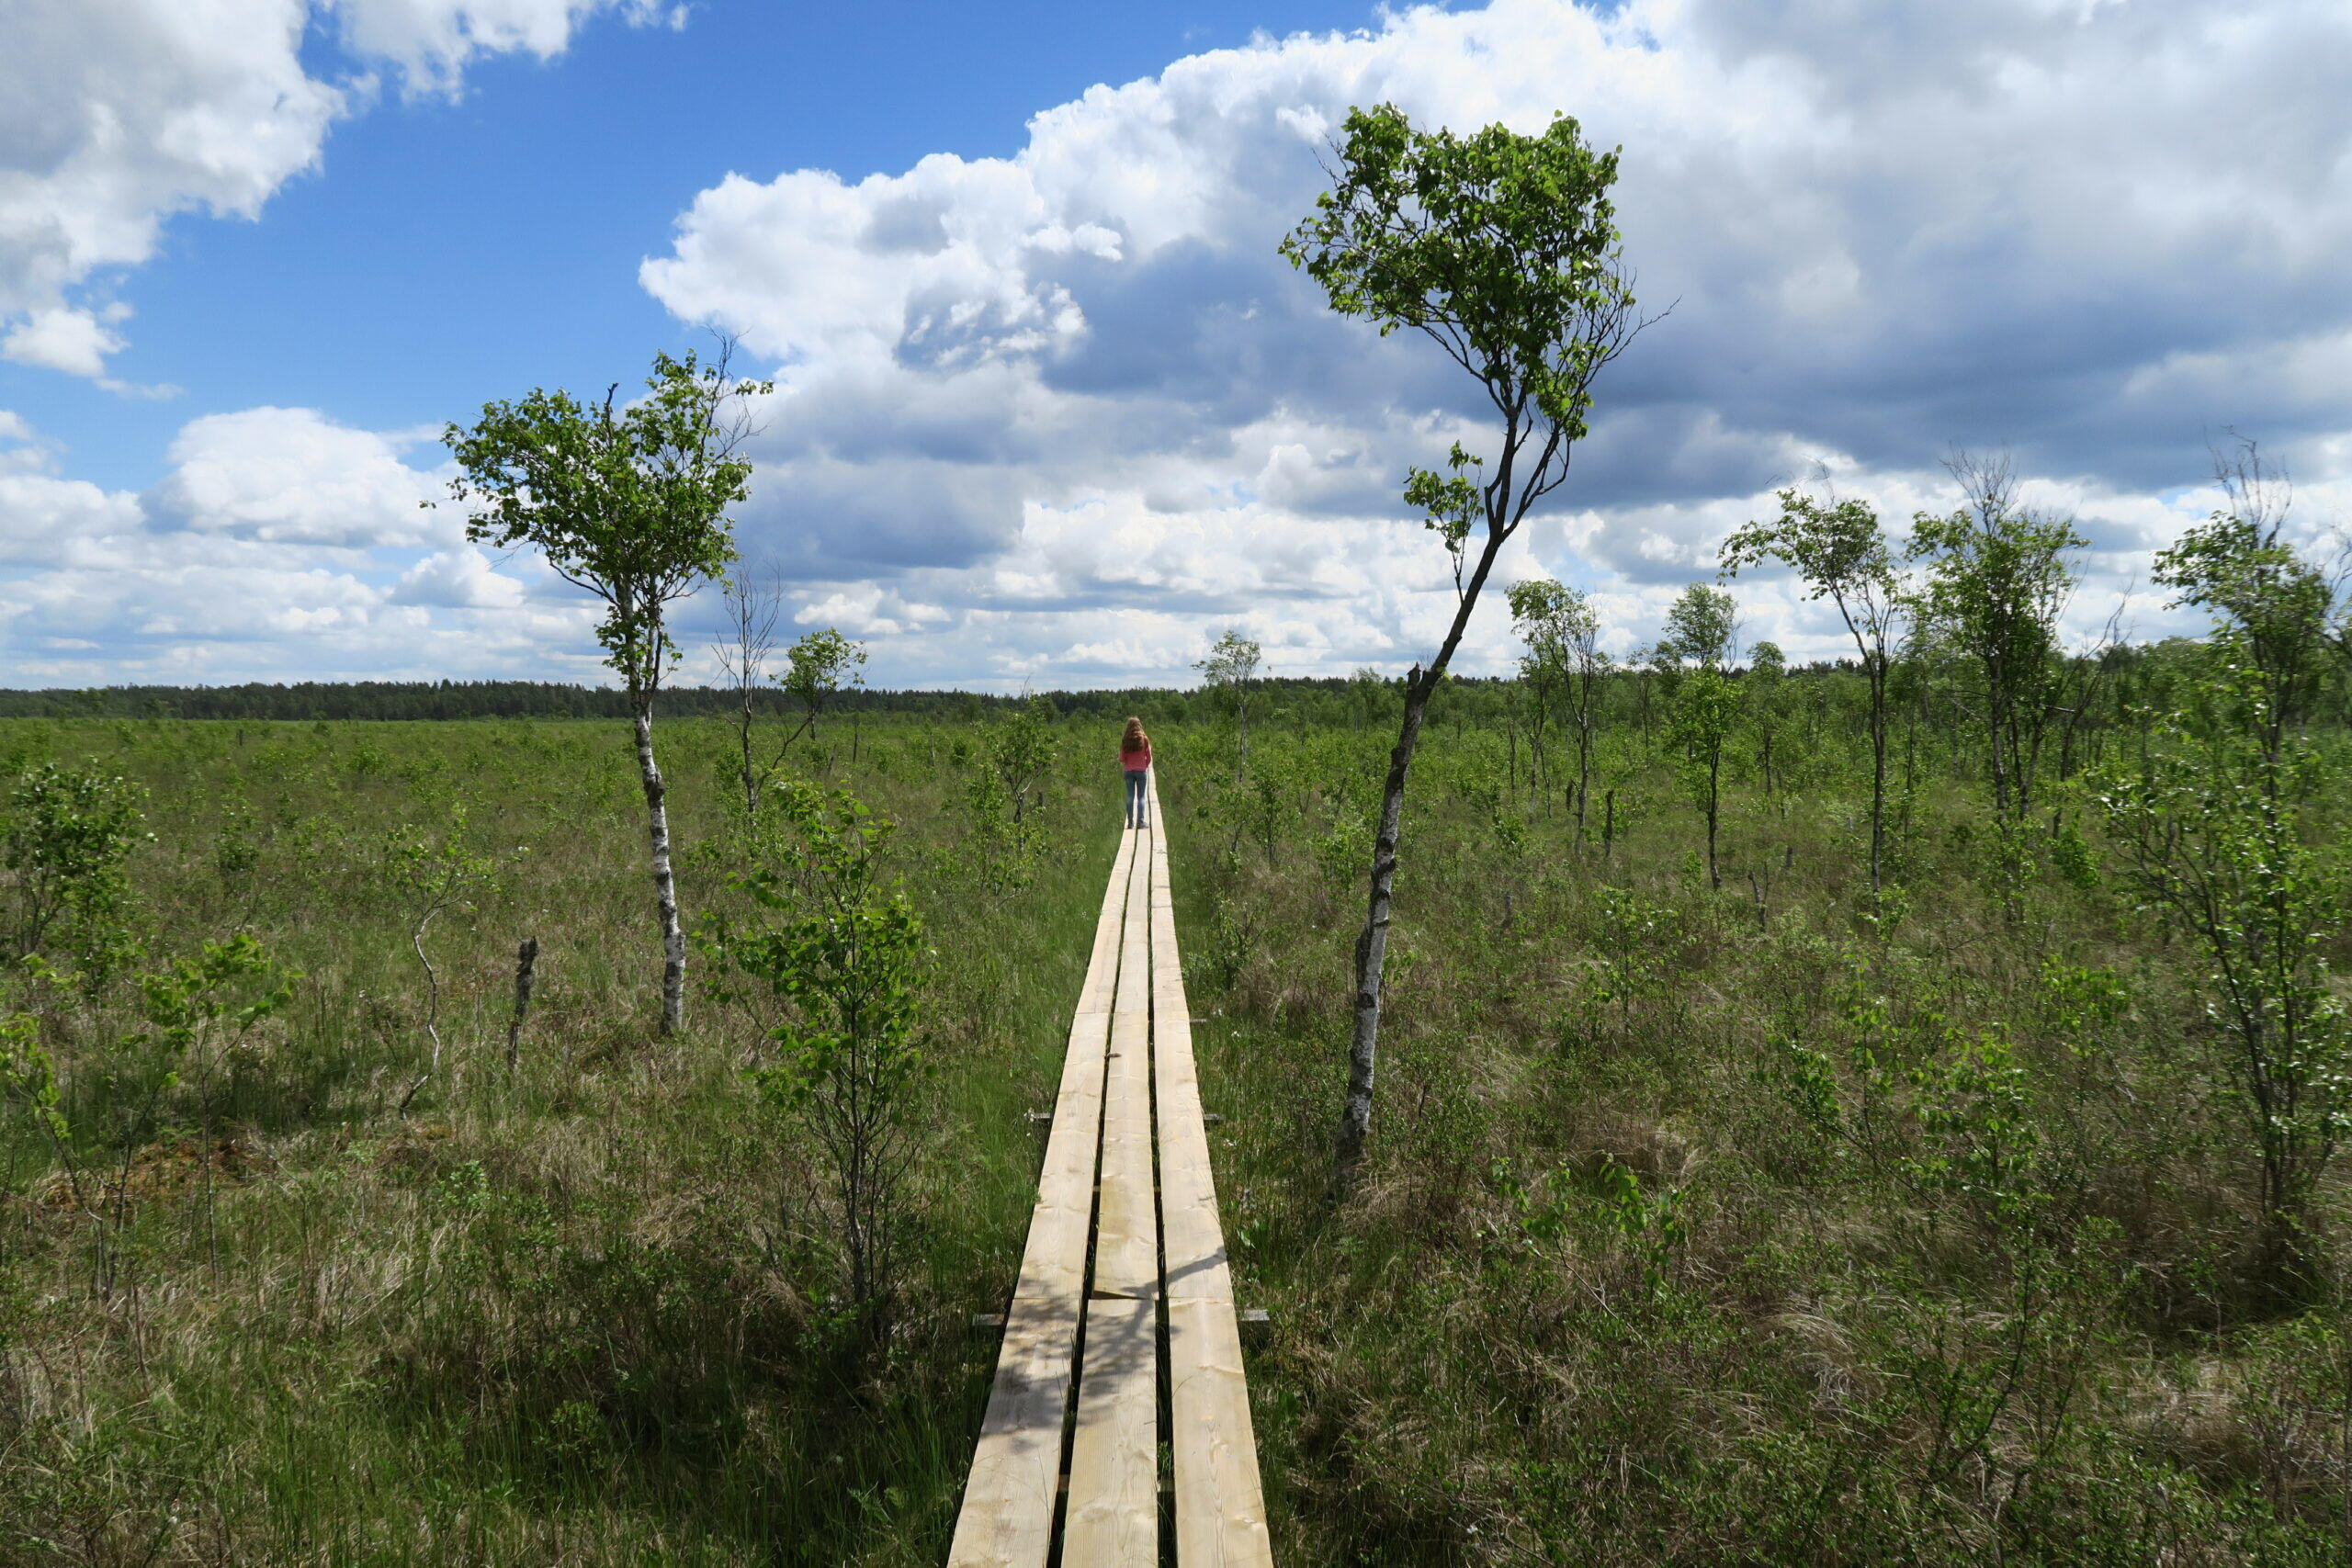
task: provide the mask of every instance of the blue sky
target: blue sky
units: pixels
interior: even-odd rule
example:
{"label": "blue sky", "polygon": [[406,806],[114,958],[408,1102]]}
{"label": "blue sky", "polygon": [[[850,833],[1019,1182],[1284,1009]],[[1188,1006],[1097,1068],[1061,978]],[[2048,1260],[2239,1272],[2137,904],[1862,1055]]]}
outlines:
{"label": "blue sky", "polygon": [[[747,573],[776,585],[794,628],[832,626],[867,642],[877,682],[997,687],[1170,682],[1227,626],[1259,637],[1281,673],[1401,668],[1424,653],[1451,604],[1443,558],[1396,499],[1406,468],[1487,439],[1476,392],[1423,344],[1340,321],[1273,251],[1324,182],[1317,158],[1349,105],[1393,99],[1422,123],[1537,129],[1564,110],[1624,153],[1617,211],[1646,299],[1675,308],[1610,374],[1572,479],[1511,547],[1506,577],[1550,573],[1589,590],[1617,650],[1645,646],[1679,589],[1713,577],[1716,543],[1809,474],[1876,502],[1894,525],[1954,499],[1939,460],[1957,447],[2009,454],[2033,506],[2072,514],[2090,540],[2073,624],[2193,630],[2146,588],[2151,555],[2213,503],[2209,447],[2246,433],[2295,478],[2295,527],[2319,548],[2352,513],[2352,14],[2336,0],[1988,0],[1968,8],[1821,0],[1516,0],[1396,10],[1227,0],[1159,7],[772,5],[708,0],[25,0],[0,23],[0,684],[518,675],[599,679],[590,609],[533,558],[485,555],[447,505],[440,424],[537,384],[596,389],[723,327],[775,381],[738,528]],[[1835,628],[1784,580],[1739,582],[1748,629],[1805,657],[1837,652]],[[1505,669],[1514,651],[1499,609],[1473,627],[1466,668]],[[696,646],[715,607],[707,595],[681,622]]]}
{"label": "blue sky", "polygon": [[[652,351],[705,341],[636,286],[638,262],[663,248],[673,220],[699,190],[735,171],[764,179],[791,167],[820,166],[853,177],[901,168],[942,147],[979,157],[1017,152],[1030,115],[1101,82],[1130,81],[1197,50],[1244,44],[1253,33],[1363,26],[1371,7],[1280,0],[1187,0],[1162,7],[1019,2],[974,6],[870,0],[856,6],[696,0],[682,28],[628,26],[613,15],[589,18],[556,58],[498,54],[469,67],[461,97],[388,98],[333,128],[317,170],[288,180],[254,221],[185,213],[171,220],[157,258],[122,276],[118,291],[138,312],[114,374],[134,383],[178,386],[177,399],[126,399],[40,369],[0,361],[0,406],[25,412],[72,451],[75,474],[105,485],[143,489],[163,478],[170,437],[192,414],[275,403],[320,408],[370,430],[435,424],[534,383],[582,386],[638,375]],[[302,61],[322,80],[368,70],[321,17],[307,28]]]}

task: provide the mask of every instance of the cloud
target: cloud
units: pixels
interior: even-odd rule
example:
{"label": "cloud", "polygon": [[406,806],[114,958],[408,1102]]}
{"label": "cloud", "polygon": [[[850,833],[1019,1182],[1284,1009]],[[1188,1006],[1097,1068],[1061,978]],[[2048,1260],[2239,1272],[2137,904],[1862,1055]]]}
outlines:
{"label": "cloud", "polygon": [[938,606],[922,604],[880,589],[839,592],[803,605],[795,617],[796,624],[810,627],[828,627],[857,639],[894,637],[948,621],[949,613]]}
{"label": "cloud", "polygon": [[446,472],[427,474],[407,466],[399,455],[414,441],[338,425],[314,410],[266,407],[200,417],[185,425],[168,451],[173,469],[148,497],[148,512],[160,525],[266,542],[355,547],[422,544],[449,538],[461,525],[455,514],[427,509],[446,491]]}
{"label": "cloud", "polygon": [[32,310],[0,340],[0,357],[93,378],[104,377],[106,356],[125,347],[124,341],[90,311],[52,305]]}
{"label": "cloud", "polygon": [[511,610],[522,604],[526,594],[523,583],[497,572],[480,550],[463,546],[457,549],[435,552],[421,560],[401,576],[388,599],[392,604],[469,609]]}
{"label": "cloud", "polygon": [[[1241,625],[1284,674],[1401,667],[1429,651],[1453,605],[1444,554],[1396,499],[1406,468],[1491,439],[1478,389],[1422,341],[1340,320],[1274,248],[1325,186],[1329,138],[1351,105],[1393,99],[1423,123],[1540,130],[1560,109],[1623,154],[1618,213],[1645,303],[1674,308],[1609,375],[1571,479],[1509,552],[1505,579],[1548,571],[1591,589],[1619,651],[1646,644],[1675,592],[1713,574],[1716,544],[1818,463],[1896,524],[1955,500],[1937,460],[1953,445],[2011,451],[2037,503],[2072,512],[2094,540],[2077,630],[2125,605],[2145,636],[2185,625],[2146,589],[2149,554],[2211,505],[2204,446],[2234,426],[2259,435],[2299,478],[2299,515],[2321,525],[2352,505],[2352,310],[2339,260],[2352,246],[2352,14],[2325,0],[1996,0],[1962,9],[1721,0],[1495,0],[1481,9],[1405,8],[1360,31],[1261,39],[1039,110],[1012,157],[932,156],[862,179],[815,168],[729,176],[695,197],[639,280],[678,319],[727,325],[777,372],[740,524],[744,554],[787,575],[795,620],[872,638],[876,682],[1177,681],[1217,629]],[[79,671],[594,671],[590,614],[523,563],[493,565],[468,547],[410,441],[299,409],[254,409],[188,422],[155,489],[130,497],[61,477],[56,451],[0,423],[0,602],[12,657]],[[0,329],[66,369],[103,367],[123,317],[90,281],[146,258],[171,212],[254,214],[378,88],[448,95],[485,53],[559,51],[592,13],[674,26],[671,7],[558,0],[218,0],[205,27],[160,0],[44,1],[26,44],[28,93],[0,100]],[[1836,627],[1785,579],[1758,572],[1736,583],[1750,628],[1804,659],[1838,652]],[[356,74],[306,73],[296,52],[306,22],[324,18]],[[1507,668],[1509,620],[1490,606],[1464,647],[1464,669]],[[716,605],[686,606],[688,638]]]}
{"label": "cloud", "polygon": [[[25,0],[7,8],[7,91],[0,94],[0,318],[7,357],[94,378],[103,378],[107,357],[124,347],[113,302],[69,298],[99,276],[151,260],[166,220],[187,210],[251,220],[287,181],[318,167],[330,127],[368,101],[378,71],[388,71],[411,92],[455,94],[469,62],[497,52],[558,53],[589,15],[614,10],[634,24],[675,23],[679,8],[631,0]],[[346,51],[345,71],[328,80],[311,74],[302,60],[305,30],[330,16]]]}
{"label": "cloud", "polygon": [[342,39],[352,55],[394,65],[412,93],[456,96],[466,66],[480,58],[499,53],[528,52],[545,60],[563,52],[579,26],[596,12],[616,11],[629,27],[683,28],[690,8],[661,0],[331,0],[322,8],[337,16]]}
{"label": "cloud", "polygon": [[0,410],[0,646],[18,683],[510,674],[517,669],[570,678],[594,678],[594,610],[560,583],[509,575],[455,537],[456,521],[418,512],[415,500],[438,490],[438,478],[399,462],[414,436],[348,429],[308,410],[265,408],[189,421],[171,448],[175,468],[146,496],[57,476],[58,449],[17,412]]}
{"label": "cloud", "polygon": [[[1408,333],[1386,339],[1336,318],[1274,248],[1324,186],[1329,137],[1351,105],[1394,100],[1424,124],[1539,129],[1565,109],[1598,144],[1623,146],[1618,216],[1646,302],[1674,307],[1603,383],[1597,423],[1555,507],[1532,526],[1525,566],[1588,583],[1645,639],[1673,591],[1713,573],[1718,540],[1822,460],[1895,518],[1951,500],[1936,459],[1955,445],[2003,449],[2079,507],[2120,520],[2084,600],[2115,604],[2187,513],[2163,501],[2202,479],[2207,439],[2233,423],[2260,434],[2322,488],[2352,476],[2352,305],[2339,266],[2352,242],[2352,13],[2317,0],[2159,0],[2125,6],[1997,0],[1965,11],[1651,0],[1593,10],[1555,0],[1497,0],[1481,10],[1405,9],[1365,31],[1259,39],[1041,111],[1011,158],[933,157],[852,183],[820,169],[726,180],[697,197],[640,279],[678,317],[724,325],[779,366],[745,542],[802,580],[808,604],[904,591],[947,610],[946,621],[893,630],[877,674],[1030,670],[1057,656],[1109,676],[1120,659],[1157,661],[1243,610],[1314,670],[1424,653],[1445,571],[1394,498],[1407,466],[1485,434],[1477,388]],[[1800,600],[1758,606],[1784,641],[1826,647],[1819,611]],[[1074,630],[1092,615],[1125,615],[1153,632]],[[1480,632],[1467,656],[1495,668],[1505,640]]]}
{"label": "cloud", "polygon": [[135,532],[143,521],[134,496],[105,491],[85,481],[60,479],[43,473],[0,470],[0,566],[51,568],[80,560],[102,558],[104,543]]}

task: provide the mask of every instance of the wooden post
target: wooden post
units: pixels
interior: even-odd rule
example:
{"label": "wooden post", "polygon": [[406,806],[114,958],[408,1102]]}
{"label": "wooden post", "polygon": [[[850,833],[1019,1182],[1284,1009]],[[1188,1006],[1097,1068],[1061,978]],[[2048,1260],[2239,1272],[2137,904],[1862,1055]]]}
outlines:
{"label": "wooden post", "polygon": [[518,1065],[520,1037],[531,1001],[535,981],[535,966],[538,950],[538,940],[535,936],[523,939],[518,948],[514,984],[514,999],[506,1039],[506,1068],[511,1078]]}
{"label": "wooden post", "polygon": [[1613,845],[1613,829],[1615,791],[1611,788],[1605,795],[1604,843],[1604,862],[1610,858]]}

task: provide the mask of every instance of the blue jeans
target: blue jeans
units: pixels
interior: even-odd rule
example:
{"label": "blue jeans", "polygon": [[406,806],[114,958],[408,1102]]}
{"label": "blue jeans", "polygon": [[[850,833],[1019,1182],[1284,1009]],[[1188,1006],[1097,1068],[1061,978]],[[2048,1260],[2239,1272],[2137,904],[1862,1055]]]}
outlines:
{"label": "blue jeans", "polygon": [[1126,825],[1131,828],[1148,827],[1148,795],[1147,790],[1148,771],[1142,769],[1125,770],[1126,787]]}

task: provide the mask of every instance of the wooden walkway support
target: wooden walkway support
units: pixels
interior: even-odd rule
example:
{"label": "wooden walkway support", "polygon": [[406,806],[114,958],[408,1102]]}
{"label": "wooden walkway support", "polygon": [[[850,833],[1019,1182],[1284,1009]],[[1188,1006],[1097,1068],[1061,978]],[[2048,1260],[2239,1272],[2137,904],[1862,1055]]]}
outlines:
{"label": "wooden walkway support", "polygon": [[1122,834],[1069,1038],[1028,1239],[1009,1311],[995,1379],[948,1560],[956,1568],[1157,1568],[1167,1533],[1179,1568],[1272,1568],[1233,1293],[1197,1083],[1154,773],[1150,828]]}

